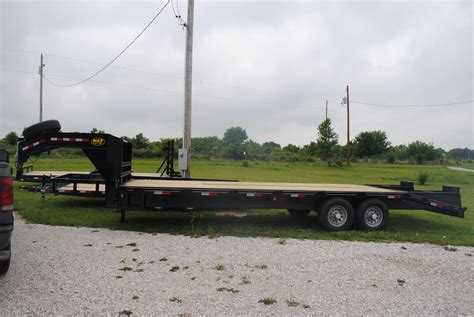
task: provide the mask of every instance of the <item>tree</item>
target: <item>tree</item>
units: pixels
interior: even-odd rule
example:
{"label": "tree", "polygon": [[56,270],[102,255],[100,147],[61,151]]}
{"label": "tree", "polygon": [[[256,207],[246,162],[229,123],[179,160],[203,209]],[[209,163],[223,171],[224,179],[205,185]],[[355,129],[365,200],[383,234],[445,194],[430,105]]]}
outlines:
{"label": "tree", "polygon": [[421,141],[415,141],[408,145],[408,154],[410,158],[415,160],[420,165],[427,161],[433,161],[441,158],[442,154],[438,150],[434,148],[433,144],[428,144]]}
{"label": "tree", "polygon": [[338,135],[334,130],[331,125],[331,120],[328,118],[321,123],[318,128],[317,151],[321,159],[326,162],[330,167],[334,162],[338,165],[341,163],[340,158],[341,151],[338,145]]}
{"label": "tree", "polygon": [[11,145],[15,145],[17,142],[18,136],[16,132],[12,131],[11,131],[4,138],[7,143]]}
{"label": "tree", "polygon": [[283,151],[289,152],[292,153],[298,153],[300,149],[298,146],[291,144],[286,145],[288,146],[283,147]]}
{"label": "tree", "polygon": [[385,132],[383,131],[365,131],[367,132],[362,132],[357,135],[354,140],[354,154],[359,157],[369,157],[386,153],[390,143]]}
{"label": "tree", "polygon": [[149,139],[145,137],[142,133],[140,133],[135,136],[135,137],[131,139],[131,142],[133,146],[133,148],[138,149],[142,149],[147,147],[150,143]]}
{"label": "tree", "polygon": [[226,145],[232,145],[243,144],[248,138],[246,131],[243,128],[239,127],[231,127],[226,130],[224,134],[223,141]]}
{"label": "tree", "polygon": [[103,130],[98,130],[97,128],[93,128],[90,133],[97,134],[105,134],[105,131]]}

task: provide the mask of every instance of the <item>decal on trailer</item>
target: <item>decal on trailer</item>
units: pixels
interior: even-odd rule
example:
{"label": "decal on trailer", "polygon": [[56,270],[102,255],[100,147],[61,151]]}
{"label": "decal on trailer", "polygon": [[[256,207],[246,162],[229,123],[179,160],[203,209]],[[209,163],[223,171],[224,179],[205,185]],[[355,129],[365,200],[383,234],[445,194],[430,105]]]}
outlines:
{"label": "decal on trailer", "polygon": [[105,143],[105,139],[101,137],[94,137],[96,138],[92,138],[91,141],[90,141],[93,146],[103,146]]}

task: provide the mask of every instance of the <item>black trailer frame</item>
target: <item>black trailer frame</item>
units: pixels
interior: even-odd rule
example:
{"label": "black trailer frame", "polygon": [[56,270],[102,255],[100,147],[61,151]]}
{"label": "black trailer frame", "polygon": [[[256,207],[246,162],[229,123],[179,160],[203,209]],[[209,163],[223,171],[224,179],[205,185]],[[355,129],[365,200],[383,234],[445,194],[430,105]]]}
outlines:
{"label": "black trailer frame", "polygon": [[[332,190],[324,188],[325,184],[319,184],[321,188],[308,190],[297,188],[299,184],[286,183],[284,188],[275,189],[270,186],[256,189],[246,183],[218,183],[226,180],[190,179],[179,178],[173,168],[173,159],[174,151],[170,145],[167,151],[167,158],[158,171],[166,164],[165,169],[172,177],[163,177],[159,174],[151,177],[132,177],[132,144],[109,134],[75,133],[46,132],[34,139],[18,139],[17,178],[22,179],[25,164],[29,157],[61,147],[80,148],[97,169],[88,175],[71,173],[55,177],[48,177],[44,175],[42,181],[44,186],[46,182],[51,182],[52,193],[58,194],[94,197],[105,197],[105,206],[119,209],[121,213],[121,220],[125,222],[125,211],[131,209],[159,210],[166,209],[199,210],[232,209],[277,209],[300,210],[318,210],[328,199],[336,197],[343,199],[355,207],[369,199],[376,199],[386,205],[388,209],[426,210],[450,216],[463,217],[466,210],[461,204],[460,191],[458,187],[443,186],[441,191],[416,191],[412,182],[402,182],[398,185],[371,184],[368,188],[361,185],[346,185],[354,187],[349,190]],[[93,186],[93,190],[84,190],[80,187],[84,185]],[[132,185],[141,178],[146,180],[138,186]],[[199,181],[210,181],[201,189]],[[154,183],[153,179],[169,180],[165,182]],[[191,183],[181,182],[178,186],[175,180],[190,181]],[[67,186],[67,190],[60,190]]]}
{"label": "black trailer frame", "polygon": [[46,132],[35,138],[27,140],[20,138],[17,145],[17,151],[16,174],[17,179],[21,179],[23,175],[23,166],[31,156],[50,151],[59,148],[80,148],[103,178],[105,185],[105,198],[107,207],[117,207],[118,188],[121,184],[125,183],[131,179],[132,155],[132,144],[126,141],[109,134],[81,133],[70,133]]}

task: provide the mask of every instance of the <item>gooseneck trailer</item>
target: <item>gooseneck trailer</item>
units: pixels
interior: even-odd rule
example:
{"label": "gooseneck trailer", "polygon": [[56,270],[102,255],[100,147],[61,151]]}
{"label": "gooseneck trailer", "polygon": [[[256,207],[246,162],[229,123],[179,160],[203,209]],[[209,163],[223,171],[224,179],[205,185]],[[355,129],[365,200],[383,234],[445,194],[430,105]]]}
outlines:
{"label": "gooseneck trailer", "polygon": [[[17,151],[17,179],[29,181],[41,181],[44,185],[49,184],[51,191],[57,195],[73,195],[105,198],[105,206],[120,209],[121,221],[125,221],[126,211],[131,209],[152,210],[281,209],[287,209],[291,215],[302,217],[313,211],[317,212],[320,225],[327,230],[339,231],[352,227],[354,223],[361,228],[371,230],[383,229],[387,223],[390,210],[424,210],[462,218],[466,209],[462,207],[459,187],[443,186],[441,190],[415,190],[412,182],[402,182],[396,185],[371,184],[367,185],[341,184],[246,182],[204,179],[184,179],[172,169],[173,151],[168,151],[166,173],[132,173],[132,144],[109,134],[75,133],[61,133],[58,121],[51,121],[31,133],[23,133],[24,138],[19,139]],[[91,173],[34,171],[25,165],[29,158],[59,148],[80,148],[97,169]]]}

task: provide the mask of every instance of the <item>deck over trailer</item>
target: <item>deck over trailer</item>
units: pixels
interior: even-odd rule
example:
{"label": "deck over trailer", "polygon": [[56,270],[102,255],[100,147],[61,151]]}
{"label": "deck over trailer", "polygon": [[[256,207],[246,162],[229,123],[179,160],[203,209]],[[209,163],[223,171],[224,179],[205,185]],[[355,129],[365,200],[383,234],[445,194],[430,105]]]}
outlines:
{"label": "deck over trailer", "polygon": [[177,210],[253,209],[287,209],[293,216],[306,216],[312,210],[317,211],[320,224],[328,230],[343,230],[351,227],[355,221],[361,228],[372,230],[382,229],[387,223],[389,209],[424,210],[457,217],[464,217],[465,208],[461,206],[460,191],[457,187],[443,186],[442,191],[423,191],[415,190],[412,182],[402,182],[398,185],[362,185],[340,184],[290,183],[245,182],[199,179],[186,179],[147,173],[142,174],[132,173],[132,165],[131,144],[108,134],[70,133],[47,130],[29,138],[19,139],[18,146],[17,178],[26,180],[29,170],[25,174],[23,166],[30,156],[62,147],[80,148],[96,167],[96,171],[89,173],[54,172],[42,171],[38,174],[28,174],[33,177],[42,177],[44,184],[47,173],[55,194],[76,195],[95,197],[105,197],[106,206],[119,209],[121,213],[121,221],[125,221],[126,210],[135,209],[157,210],[170,209]]}

